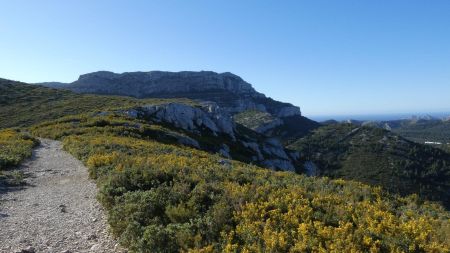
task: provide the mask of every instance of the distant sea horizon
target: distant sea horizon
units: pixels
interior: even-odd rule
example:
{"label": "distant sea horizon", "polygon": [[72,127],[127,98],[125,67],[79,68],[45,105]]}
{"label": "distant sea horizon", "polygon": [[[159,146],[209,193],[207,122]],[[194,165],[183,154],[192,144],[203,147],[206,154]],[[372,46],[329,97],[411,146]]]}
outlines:
{"label": "distant sea horizon", "polygon": [[329,120],[343,121],[348,120],[371,121],[385,121],[405,119],[409,119],[415,116],[420,117],[429,116],[441,119],[450,116],[450,111],[446,112],[442,112],[416,113],[412,112],[408,113],[396,113],[374,114],[359,114],[337,115],[310,115],[306,114],[302,115],[316,121],[321,122]]}

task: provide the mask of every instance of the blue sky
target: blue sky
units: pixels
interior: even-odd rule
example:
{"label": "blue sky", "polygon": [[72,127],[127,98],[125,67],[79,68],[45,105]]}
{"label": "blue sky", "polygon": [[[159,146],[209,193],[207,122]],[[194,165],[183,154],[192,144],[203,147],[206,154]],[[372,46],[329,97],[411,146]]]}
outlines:
{"label": "blue sky", "polygon": [[305,115],[328,115],[450,111],[450,1],[438,0],[330,1],[317,0],[305,1],[89,1],[76,0],[54,1],[28,1],[19,0],[0,2],[0,77],[29,82],[54,81],[68,82],[77,79],[79,74],[100,70],[109,70],[117,72],[157,70],[179,71],[184,70],[211,70],[219,72],[229,71],[241,76],[259,91],[276,99],[299,105]]}

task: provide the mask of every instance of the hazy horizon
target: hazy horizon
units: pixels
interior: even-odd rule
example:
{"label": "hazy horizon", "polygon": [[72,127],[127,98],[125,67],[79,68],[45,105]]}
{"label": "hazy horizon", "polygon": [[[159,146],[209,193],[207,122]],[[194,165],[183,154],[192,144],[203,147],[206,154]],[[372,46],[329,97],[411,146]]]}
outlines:
{"label": "hazy horizon", "polygon": [[409,119],[415,116],[420,117],[426,116],[430,116],[439,119],[445,118],[450,116],[450,110],[448,111],[442,110],[444,111],[424,112],[406,112],[388,113],[366,114],[337,114],[331,115],[333,114],[315,115],[306,114],[302,115],[319,122],[329,120],[334,120],[341,121],[348,120],[371,121],[384,121],[404,119]]}
{"label": "hazy horizon", "polygon": [[272,98],[299,106],[305,115],[367,115],[392,113],[450,111],[450,31],[450,1],[380,1],[376,2],[348,1],[331,2],[321,1],[291,1],[280,3],[228,1],[224,2],[192,1],[150,2],[146,1],[124,2],[100,1],[64,1],[46,0],[37,2],[5,2],[0,5],[3,11],[0,28],[3,38],[0,42],[2,57],[0,61],[0,77],[27,82],[72,82],[81,74],[102,70],[118,72],[161,70],[174,71],[192,71],[209,70],[217,72],[232,72],[252,84],[254,88]]}

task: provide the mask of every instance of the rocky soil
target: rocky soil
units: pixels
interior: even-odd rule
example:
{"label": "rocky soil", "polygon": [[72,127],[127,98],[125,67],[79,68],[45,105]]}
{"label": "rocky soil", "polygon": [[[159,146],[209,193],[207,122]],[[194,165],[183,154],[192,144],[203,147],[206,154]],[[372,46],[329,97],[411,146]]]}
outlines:
{"label": "rocky soil", "polygon": [[105,217],[102,209],[96,199],[97,188],[93,181],[88,178],[87,168],[80,162],[64,151],[60,142],[42,139],[41,146],[36,149],[32,158],[20,168],[26,175],[26,187],[3,189],[0,193],[0,252],[123,252],[118,246],[117,242],[109,235]]}

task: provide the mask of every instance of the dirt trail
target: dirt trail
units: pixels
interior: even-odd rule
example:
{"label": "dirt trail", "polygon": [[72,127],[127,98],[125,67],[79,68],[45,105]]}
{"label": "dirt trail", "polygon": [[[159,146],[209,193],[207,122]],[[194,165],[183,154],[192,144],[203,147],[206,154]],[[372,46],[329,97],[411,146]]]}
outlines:
{"label": "dirt trail", "polygon": [[60,142],[42,139],[41,144],[35,151],[33,157],[20,168],[27,176],[26,180],[27,184],[24,189],[9,189],[9,191],[0,193],[0,252],[108,252],[122,252],[117,248],[117,244],[109,235],[104,213],[96,198],[97,188],[93,181],[88,178],[87,168],[79,161],[63,150]]}

